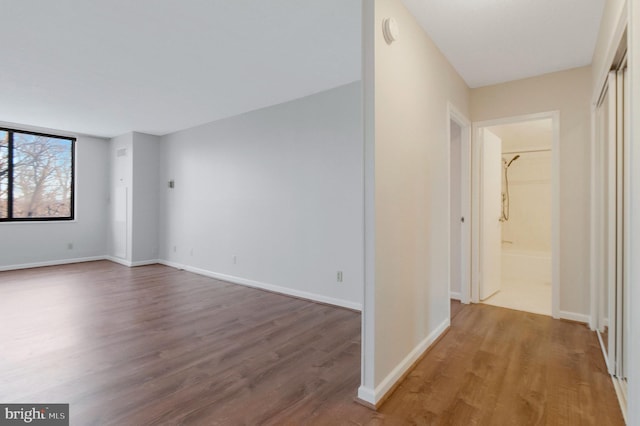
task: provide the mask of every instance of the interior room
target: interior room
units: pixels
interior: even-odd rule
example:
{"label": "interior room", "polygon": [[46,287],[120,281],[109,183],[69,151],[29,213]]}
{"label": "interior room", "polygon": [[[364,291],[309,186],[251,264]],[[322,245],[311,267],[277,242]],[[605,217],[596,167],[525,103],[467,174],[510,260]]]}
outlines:
{"label": "interior room", "polygon": [[500,245],[501,278],[499,289],[482,301],[488,304],[551,316],[552,295],[551,286],[551,222],[553,119],[543,119],[517,123],[486,127],[485,131],[493,133],[493,138],[501,148],[499,169],[500,173]]}
{"label": "interior room", "polygon": [[640,108],[640,6],[629,0],[526,1],[353,0],[233,2],[109,1],[64,0],[5,3],[0,88],[0,321],[0,422],[47,415],[68,424],[613,424],[640,424],[640,310],[640,227],[633,212],[640,209],[640,135],[633,117]]}

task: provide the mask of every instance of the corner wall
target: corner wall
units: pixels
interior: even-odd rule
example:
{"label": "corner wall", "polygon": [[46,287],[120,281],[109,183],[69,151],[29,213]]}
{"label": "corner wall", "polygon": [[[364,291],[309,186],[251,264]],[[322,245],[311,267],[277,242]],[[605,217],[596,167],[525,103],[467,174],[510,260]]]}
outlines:
{"label": "corner wall", "polygon": [[471,90],[471,117],[474,122],[559,110],[560,114],[560,147],[559,151],[560,165],[560,221],[559,225],[560,239],[560,316],[587,322],[590,314],[589,261],[589,246],[590,224],[589,220],[590,198],[590,128],[591,67],[583,67],[575,69]]}
{"label": "corner wall", "polygon": [[160,137],[136,132],[132,132],[110,139],[111,195],[110,214],[109,259],[128,266],[135,266],[156,262],[158,253],[158,213],[159,145]]}
{"label": "corner wall", "polygon": [[158,256],[158,196],[159,192],[158,187],[160,173],[159,160],[160,138],[157,136],[134,132],[133,137],[133,207],[132,218],[134,226],[132,236],[132,260],[133,264],[145,263],[156,260]]}
{"label": "corner wall", "polygon": [[[448,101],[465,114],[468,110],[469,89],[400,0],[364,1],[365,83],[365,130],[373,121],[374,131],[365,139],[365,147],[374,155],[366,155],[368,172],[364,186],[373,189],[372,204],[367,203],[368,214],[374,221],[373,229],[366,232],[367,269],[373,266],[374,272],[367,280],[365,291],[363,378],[358,397],[372,404],[378,403],[413,363],[449,325],[450,237],[449,128]],[[382,22],[385,17],[395,17],[400,29],[400,38],[389,46],[382,37]],[[374,24],[367,22],[372,12],[375,16]]]}
{"label": "corner wall", "polygon": [[[363,278],[363,216],[361,84],[356,82],[311,96],[167,135],[162,137],[159,164],[159,256],[165,263],[226,280],[353,308],[361,309]],[[337,271],[342,271],[343,282],[338,282]],[[167,187],[170,180],[175,182],[174,190]]]}

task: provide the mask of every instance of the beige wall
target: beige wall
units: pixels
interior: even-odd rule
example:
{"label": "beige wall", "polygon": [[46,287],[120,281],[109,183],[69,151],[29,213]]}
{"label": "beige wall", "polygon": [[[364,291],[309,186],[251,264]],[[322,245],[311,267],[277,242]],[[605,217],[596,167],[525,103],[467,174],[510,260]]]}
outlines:
{"label": "beige wall", "polygon": [[560,112],[560,228],[560,311],[585,315],[590,315],[589,256],[589,238],[590,224],[589,220],[590,162],[590,124],[591,70],[590,66],[517,81],[475,89],[471,93],[471,119],[475,122],[556,110]]}
{"label": "beige wall", "polygon": [[[374,283],[368,282],[365,292],[365,340],[373,337],[374,363],[373,369],[364,368],[363,387],[376,387],[376,399],[407,365],[407,357],[421,353],[425,343],[447,325],[449,314],[449,157],[447,105],[448,100],[463,113],[468,113],[469,89],[399,0],[377,0],[367,4],[375,6],[375,26],[371,34],[375,39],[375,80],[373,86],[368,86],[365,69],[365,91],[374,90],[374,105],[365,106],[365,128],[367,124],[367,111],[375,108],[374,134],[365,140],[365,145],[375,138],[373,176],[369,176],[369,186],[375,179],[374,194],[374,235],[367,234],[368,239],[375,238]],[[397,20],[400,30],[400,39],[389,46],[385,41],[381,32],[383,18],[392,16]],[[366,291],[374,292],[373,306],[369,305]],[[369,53],[365,49],[365,68]],[[367,316],[374,312],[373,322]]]}

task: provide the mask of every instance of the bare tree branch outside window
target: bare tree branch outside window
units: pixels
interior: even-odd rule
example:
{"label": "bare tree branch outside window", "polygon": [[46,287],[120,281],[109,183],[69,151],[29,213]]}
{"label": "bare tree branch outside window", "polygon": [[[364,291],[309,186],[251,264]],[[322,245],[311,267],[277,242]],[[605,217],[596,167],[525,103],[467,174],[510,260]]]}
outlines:
{"label": "bare tree branch outside window", "polygon": [[[9,141],[8,132],[0,131],[0,219],[17,220],[63,218],[68,219],[72,217],[73,183],[73,139],[59,138],[52,136],[12,131],[13,140]],[[8,165],[11,161],[12,169]]]}

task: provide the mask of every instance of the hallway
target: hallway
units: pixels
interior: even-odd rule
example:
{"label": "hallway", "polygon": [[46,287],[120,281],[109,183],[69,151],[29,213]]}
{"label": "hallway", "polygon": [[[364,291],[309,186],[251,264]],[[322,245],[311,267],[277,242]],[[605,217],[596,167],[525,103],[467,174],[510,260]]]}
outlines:
{"label": "hallway", "polygon": [[386,424],[519,425],[553,424],[558,425],[623,425],[624,423],[612,383],[606,369],[596,335],[583,324],[481,304],[464,305],[452,300],[452,324],[450,330],[424,357],[380,409]]}

